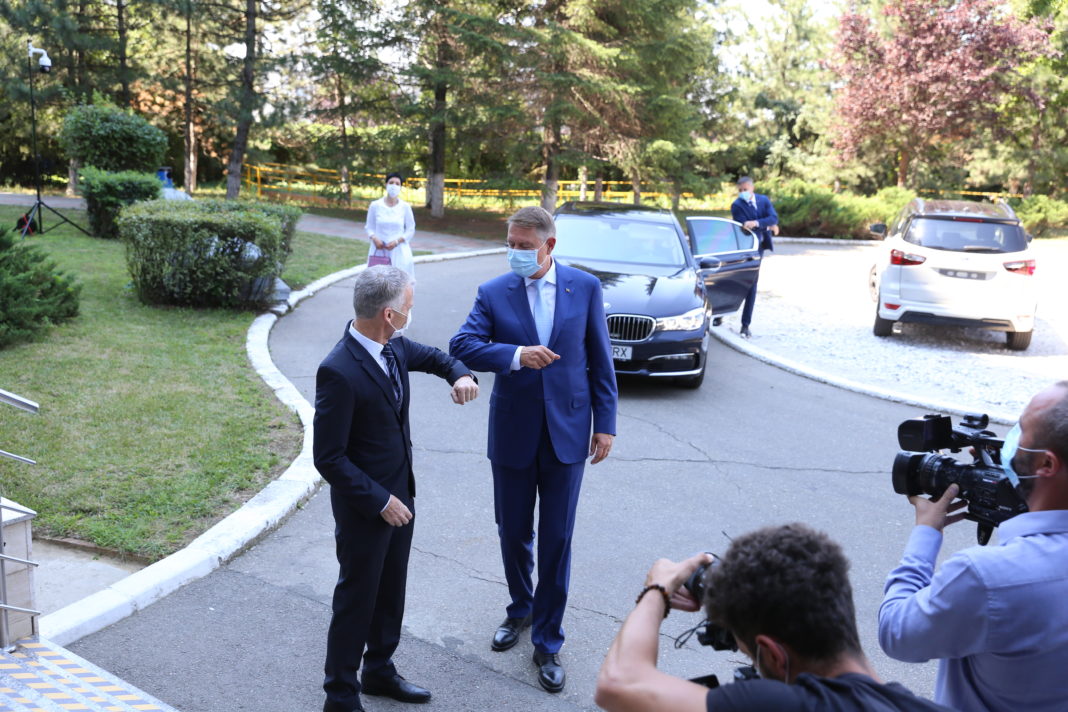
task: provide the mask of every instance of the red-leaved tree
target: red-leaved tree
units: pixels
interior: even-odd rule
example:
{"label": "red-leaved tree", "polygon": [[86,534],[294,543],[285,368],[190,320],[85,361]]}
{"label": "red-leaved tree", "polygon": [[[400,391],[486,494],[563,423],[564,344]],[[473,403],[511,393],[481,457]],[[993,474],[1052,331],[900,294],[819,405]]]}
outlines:
{"label": "red-leaved tree", "polygon": [[1047,32],[1037,21],[1023,22],[1012,16],[1005,4],[994,0],[889,0],[883,8],[888,32],[879,32],[868,17],[852,7],[840,17],[832,66],[842,83],[835,93],[834,142],[844,160],[875,151],[896,157],[898,186],[905,186],[911,163],[924,155],[925,149],[966,138],[997,120],[997,105],[1018,79],[1017,68],[1050,50]]}

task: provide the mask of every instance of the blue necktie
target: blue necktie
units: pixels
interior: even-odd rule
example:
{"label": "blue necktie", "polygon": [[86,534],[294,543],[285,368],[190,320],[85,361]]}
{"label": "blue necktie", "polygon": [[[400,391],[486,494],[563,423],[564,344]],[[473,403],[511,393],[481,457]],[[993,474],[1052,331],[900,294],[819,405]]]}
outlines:
{"label": "blue necktie", "polygon": [[396,357],[390,344],[386,343],[382,349],[382,355],[386,362],[389,375],[394,391],[395,396],[398,403],[402,402],[402,389],[399,371],[396,361]]}
{"label": "blue necktie", "polygon": [[548,284],[536,279],[533,283],[535,290],[535,296],[533,314],[537,332],[540,344],[547,345],[551,335],[552,329],[552,317],[549,312],[548,306],[545,302],[542,292],[542,287]]}

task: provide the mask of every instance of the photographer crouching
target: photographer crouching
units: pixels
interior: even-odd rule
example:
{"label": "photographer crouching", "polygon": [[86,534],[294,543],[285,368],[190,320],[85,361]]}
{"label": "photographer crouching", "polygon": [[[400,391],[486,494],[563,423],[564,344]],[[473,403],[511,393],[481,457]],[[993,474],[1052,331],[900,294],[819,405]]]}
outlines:
{"label": "photographer crouching", "polygon": [[[946,709],[916,696],[897,683],[882,683],[860,648],[847,561],[840,547],[825,535],[800,523],[761,529],[735,539],[721,560],[704,553],[679,563],[661,559],[650,569],[635,606],[612,644],[599,675],[595,702],[608,712],[728,712],[736,710],[827,710],[841,712],[933,711]],[[717,649],[736,648],[751,659],[759,678],[711,688],[663,673],[656,669],[660,623],[672,609],[695,612],[703,606],[710,625],[698,636]],[[695,580],[694,574],[703,567],[707,569]]]}
{"label": "photographer crouching", "polygon": [[[967,516],[975,520],[975,500],[968,488],[978,477],[957,477],[960,482],[922,490],[932,498],[921,497],[912,485],[906,488],[916,512],[916,522],[900,564],[889,576],[879,615],[879,643],[889,656],[909,663],[940,659],[934,699],[958,710],[1052,712],[1068,709],[1068,527],[1068,381],[1063,381],[1035,395],[1001,445],[997,463],[988,455],[973,472],[1001,469],[998,487],[1018,496],[1027,506],[1005,507],[1003,492],[985,498],[1002,504],[985,526],[1000,519],[999,546],[969,548],[953,554],[934,572],[944,527]],[[973,454],[982,459],[982,438],[977,436]]]}

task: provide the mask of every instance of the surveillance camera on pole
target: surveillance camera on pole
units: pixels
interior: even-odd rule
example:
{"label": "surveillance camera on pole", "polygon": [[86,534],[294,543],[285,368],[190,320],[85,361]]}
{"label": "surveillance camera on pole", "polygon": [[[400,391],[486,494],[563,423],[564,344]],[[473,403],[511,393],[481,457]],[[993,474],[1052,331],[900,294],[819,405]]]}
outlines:
{"label": "surveillance camera on pole", "polygon": [[40,54],[39,65],[39,71],[42,73],[47,73],[51,72],[52,62],[46,51],[41,48],[37,48],[32,45],[32,41],[27,40],[29,55],[31,61],[35,54]]}

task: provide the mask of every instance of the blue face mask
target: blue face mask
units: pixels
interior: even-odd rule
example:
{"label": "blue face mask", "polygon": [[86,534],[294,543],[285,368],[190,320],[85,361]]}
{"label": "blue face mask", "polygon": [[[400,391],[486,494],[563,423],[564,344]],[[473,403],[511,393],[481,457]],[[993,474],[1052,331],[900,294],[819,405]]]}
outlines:
{"label": "blue face mask", "polygon": [[1006,477],[1014,487],[1020,484],[1019,479],[1035,479],[1037,475],[1019,475],[1013,467],[1012,462],[1018,450],[1029,452],[1042,452],[1044,450],[1021,447],[1019,444],[1022,434],[1021,426],[1018,422],[1006,435],[1001,452],[1001,465]]}
{"label": "blue face mask", "polygon": [[752,199],[754,195],[752,191],[740,191],[739,196],[743,201],[748,202]]}
{"label": "blue face mask", "polygon": [[520,250],[508,248],[507,258],[512,271],[521,277],[529,277],[537,272],[541,267],[538,261],[538,254],[539,250]]}

